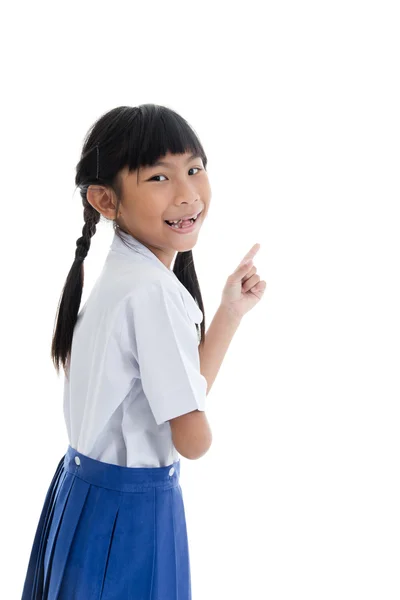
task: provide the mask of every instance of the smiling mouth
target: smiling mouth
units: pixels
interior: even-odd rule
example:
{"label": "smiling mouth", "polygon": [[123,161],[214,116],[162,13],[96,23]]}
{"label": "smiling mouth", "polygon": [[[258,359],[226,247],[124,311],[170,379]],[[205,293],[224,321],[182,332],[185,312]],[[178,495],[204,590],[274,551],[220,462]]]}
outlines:
{"label": "smiling mouth", "polygon": [[204,211],[202,211],[198,213],[196,217],[191,219],[187,219],[175,221],[169,221],[165,220],[165,223],[171,227],[176,228],[182,228],[182,225],[184,221],[189,221],[191,226],[197,220],[202,213]]}

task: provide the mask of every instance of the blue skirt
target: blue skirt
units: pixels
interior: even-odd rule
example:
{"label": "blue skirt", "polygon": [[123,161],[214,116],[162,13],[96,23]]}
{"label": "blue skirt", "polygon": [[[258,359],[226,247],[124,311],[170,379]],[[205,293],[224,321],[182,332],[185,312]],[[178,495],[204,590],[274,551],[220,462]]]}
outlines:
{"label": "blue skirt", "polygon": [[191,585],[188,541],[184,506],[180,482],[180,460],[166,467],[148,468],[124,467],[92,459],[69,446],[67,452],[59,462],[46,496],[33,543],[21,600],[191,600]]}

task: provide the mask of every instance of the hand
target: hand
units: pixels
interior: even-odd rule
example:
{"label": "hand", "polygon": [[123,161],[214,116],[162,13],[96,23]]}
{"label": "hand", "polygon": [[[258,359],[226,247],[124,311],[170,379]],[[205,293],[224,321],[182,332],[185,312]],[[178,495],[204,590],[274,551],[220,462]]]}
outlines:
{"label": "hand", "polygon": [[[256,243],[245,256],[237,268],[228,278],[222,293],[222,297],[221,306],[225,307],[236,316],[240,318],[255,306],[263,296],[266,286],[266,281],[260,280],[260,276],[256,274],[256,268],[253,264],[253,259],[260,247],[260,244]],[[251,261],[247,264],[246,265],[246,261]]]}

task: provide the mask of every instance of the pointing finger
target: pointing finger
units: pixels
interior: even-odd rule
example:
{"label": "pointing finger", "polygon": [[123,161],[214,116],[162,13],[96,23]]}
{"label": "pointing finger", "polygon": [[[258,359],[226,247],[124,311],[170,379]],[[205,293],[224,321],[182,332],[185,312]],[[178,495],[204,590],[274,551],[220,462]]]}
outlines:
{"label": "pointing finger", "polygon": [[240,264],[243,264],[248,261],[253,259],[255,255],[256,255],[260,248],[260,244],[258,243],[257,243],[253,245],[253,246],[249,251],[244,257]]}

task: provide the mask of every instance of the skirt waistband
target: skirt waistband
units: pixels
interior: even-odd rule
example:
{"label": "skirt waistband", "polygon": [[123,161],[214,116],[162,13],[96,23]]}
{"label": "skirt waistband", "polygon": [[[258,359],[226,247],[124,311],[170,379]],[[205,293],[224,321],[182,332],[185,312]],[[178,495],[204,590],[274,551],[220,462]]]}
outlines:
{"label": "skirt waistband", "polygon": [[136,467],[125,467],[97,460],[81,453],[68,445],[68,449],[64,457],[63,465],[65,470],[91,484],[104,488],[125,492],[138,492],[147,491],[152,488],[168,489],[179,485],[180,471],[180,460],[173,462],[171,465],[163,467],[150,467],[146,468]]}

